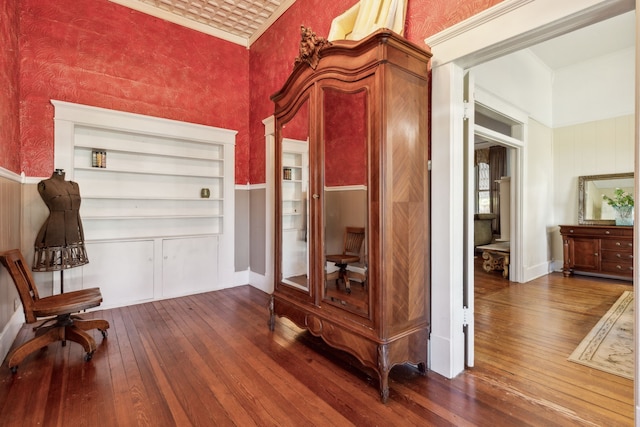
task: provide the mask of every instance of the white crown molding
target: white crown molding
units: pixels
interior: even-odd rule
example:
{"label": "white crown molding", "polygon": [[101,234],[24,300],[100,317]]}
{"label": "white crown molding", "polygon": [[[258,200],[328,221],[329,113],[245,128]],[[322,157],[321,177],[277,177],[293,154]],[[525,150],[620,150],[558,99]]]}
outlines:
{"label": "white crown molding", "polygon": [[440,32],[425,39],[425,43],[430,46],[433,53],[433,66],[439,66],[453,61],[465,68],[527,47],[631,10],[635,8],[635,0],[564,0],[560,3],[556,0],[505,0],[496,5]]}
{"label": "white crown molding", "polygon": [[282,2],[278,8],[269,17],[249,38],[247,42],[247,46],[250,47],[263,33],[267,31],[270,26],[282,15],[294,4],[296,0],[287,0]]}

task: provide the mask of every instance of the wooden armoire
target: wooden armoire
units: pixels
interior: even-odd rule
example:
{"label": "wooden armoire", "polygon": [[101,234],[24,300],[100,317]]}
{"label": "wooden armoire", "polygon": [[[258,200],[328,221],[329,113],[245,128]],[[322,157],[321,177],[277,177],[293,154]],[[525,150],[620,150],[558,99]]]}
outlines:
{"label": "wooden armoire", "polygon": [[[429,52],[388,30],[379,30],[363,40],[329,42],[303,27],[300,51],[292,72],[281,90],[272,96],[275,106],[275,168],[276,172],[275,205],[275,285],[270,308],[270,328],[275,330],[277,316],[284,316],[332,346],[352,354],[366,367],[377,371],[382,402],[386,402],[389,396],[388,375],[394,364],[414,363],[422,373],[426,373],[430,322],[429,187],[428,154]],[[344,253],[346,229],[365,228],[364,242],[338,262],[327,262],[327,255]]]}

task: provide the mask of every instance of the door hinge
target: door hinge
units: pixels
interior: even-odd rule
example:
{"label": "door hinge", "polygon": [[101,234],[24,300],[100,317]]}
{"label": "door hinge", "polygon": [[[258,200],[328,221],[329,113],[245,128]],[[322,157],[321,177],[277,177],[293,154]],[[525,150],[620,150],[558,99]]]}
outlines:
{"label": "door hinge", "polygon": [[470,311],[468,307],[464,306],[463,307],[463,327],[465,327],[469,325],[469,321]]}
{"label": "door hinge", "polygon": [[470,105],[468,101],[463,101],[463,120],[468,120],[469,118],[469,113]]}
{"label": "door hinge", "polygon": [[427,168],[430,172],[432,169],[432,161],[430,160],[428,160],[427,164]]}

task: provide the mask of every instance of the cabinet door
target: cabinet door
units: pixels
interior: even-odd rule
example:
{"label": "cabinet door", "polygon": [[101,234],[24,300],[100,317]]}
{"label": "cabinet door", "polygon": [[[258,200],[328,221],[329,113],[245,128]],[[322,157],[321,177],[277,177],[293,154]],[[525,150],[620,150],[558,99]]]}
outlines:
{"label": "cabinet door", "polygon": [[598,271],[600,268],[600,239],[588,238],[574,238],[569,241],[570,249],[570,264],[575,270],[588,271]]}
{"label": "cabinet door", "polygon": [[81,267],[83,272],[83,288],[100,287],[103,298],[102,308],[126,305],[154,299],[154,242],[150,240],[142,240],[140,241],[87,242],[86,246],[90,261],[87,265]]}
{"label": "cabinet door", "polygon": [[173,297],[215,290],[218,283],[218,236],[204,236],[202,237],[194,237],[170,239],[164,239],[162,243],[162,297]]}

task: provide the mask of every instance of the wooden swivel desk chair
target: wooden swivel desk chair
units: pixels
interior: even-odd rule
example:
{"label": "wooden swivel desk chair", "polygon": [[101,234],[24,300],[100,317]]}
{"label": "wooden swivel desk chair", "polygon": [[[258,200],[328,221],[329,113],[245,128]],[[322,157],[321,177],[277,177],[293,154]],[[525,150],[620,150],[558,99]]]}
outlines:
{"label": "wooden swivel desk chair", "polygon": [[106,321],[97,319],[85,320],[73,314],[87,309],[99,306],[103,300],[99,288],[86,289],[40,298],[34,280],[19,249],[15,249],[4,252],[0,252],[0,262],[5,266],[13,280],[21,300],[27,324],[35,323],[42,318],[48,318],[39,325],[34,327],[35,337],[19,346],[9,355],[8,363],[12,373],[16,374],[18,364],[31,353],[56,341],[61,341],[65,346],[67,339],[81,344],[86,352],[85,360],[90,361],[96,348],[96,342],[86,331],[97,328],[105,338],[110,324]]}
{"label": "wooden swivel desk chair", "polygon": [[[345,285],[346,293],[351,293],[351,289],[349,277],[349,273],[347,269],[348,264],[360,262],[360,253],[365,235],[365,229],[362,227],[346,227],[344,238],[342,254],[334,254],[326,256],[326,261],[335,263],[339,270],[328,274],[326,280],[336,280],[337,285],[341,280]],[[364,285],[366,279],[364,275],[358,274]]]}

